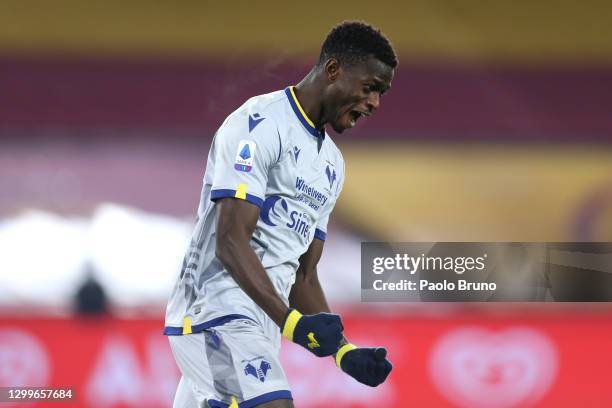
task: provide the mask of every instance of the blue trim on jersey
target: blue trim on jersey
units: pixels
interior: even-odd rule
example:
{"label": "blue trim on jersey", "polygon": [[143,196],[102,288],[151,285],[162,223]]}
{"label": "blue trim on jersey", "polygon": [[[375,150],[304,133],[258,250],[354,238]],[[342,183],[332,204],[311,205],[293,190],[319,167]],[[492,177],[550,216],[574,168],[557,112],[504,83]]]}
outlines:
{"label": "blue trim on jersey", "polygon": [[[252,408],[258,405],[275,400],[286,399],[293,400],[291,392],[288,390],[280,390],[267,393],[261,395],[242,402],[238,404],[238,408]],[[217,400],[211,399],[207,400],[208,405],[212,408],[228,408],[229,404]]]}
{"label": "blue trim on jersey", "polygon": [[[218,199],[230,197],[235,198],[236,190],[228,189],[219,189],[211,191],[211,201],[214,201]],[[264,202],[264,200],[254,195],[246,193],[246,197],[245,200],[261,208]]]}
{"label": "blue trim on jersey", "polygon": [[304,116],[301,112],[298,106],[298,101],[293,97],[290,87],[285,88],[285,92],[292,108],[294,112],[302,124],[306,129],[310,133],[315,137],[325,139],[325,132],[317,130],[316,128],[310,125]]}
{"label": "blue trim on jersey", "polygon": [[316,227],[314,238],[324,241],[326,240],[326,232],[323,231],[317,228]]}
{"label": "blue trim on jersey", "polygon": [[[253,319],[247,316],[239,314],[232,314],[224,316],[218,317],[203,323],[195,325],[191,327],[192,333],[195,333],[203,331],[212,327],[219,326],[223,325],[233,320],[240,319],[247,319],[255,322]],[[179,327],[165,326],[163,333],[165,335],[183,335],[183,327]]]}

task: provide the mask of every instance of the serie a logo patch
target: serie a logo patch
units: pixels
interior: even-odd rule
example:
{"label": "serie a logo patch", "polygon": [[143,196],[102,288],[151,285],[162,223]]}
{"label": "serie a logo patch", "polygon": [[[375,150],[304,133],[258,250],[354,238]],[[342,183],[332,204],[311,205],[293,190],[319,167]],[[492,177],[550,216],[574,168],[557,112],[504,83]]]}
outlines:
{"label": "serie a logo patch", "polygon": [[236,157],[234,167],[237,171],[250,172],[253,166],[253,159],[255,154],[256,148],[256,144],[254,141],[246,140],[241,140],[239,143]]}

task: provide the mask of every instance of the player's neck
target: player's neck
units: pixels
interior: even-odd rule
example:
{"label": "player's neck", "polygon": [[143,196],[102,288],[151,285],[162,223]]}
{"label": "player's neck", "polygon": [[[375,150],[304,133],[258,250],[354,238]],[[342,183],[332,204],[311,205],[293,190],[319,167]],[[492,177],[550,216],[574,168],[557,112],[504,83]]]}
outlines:
{"label": "player's neck", "polygon": [[322,129],[326,122],[323,116],[322,102],[321,100],[322,90],[316,77],[315,73],[311,71],[308,75],[297,84],[294,89],[297,98],[304,111],[308,117],[315,125],[316,129]]}

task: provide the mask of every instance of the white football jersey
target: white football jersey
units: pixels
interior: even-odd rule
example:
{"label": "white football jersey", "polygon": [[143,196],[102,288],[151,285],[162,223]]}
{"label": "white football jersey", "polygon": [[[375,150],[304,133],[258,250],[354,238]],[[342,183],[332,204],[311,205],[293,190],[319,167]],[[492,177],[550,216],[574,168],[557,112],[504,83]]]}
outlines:
{"label": "white football jersey", "polygon": [[325,240],[328,220],[344,183],[344,162],[340,151],[326,133],[317,131],[301,107],[291,86],[283,90],[254,97],[228,116],[216,133],[208,157],[197,221],[190,245],[185,256],[182,269],[173,290],[167,307],[164,334],[177,335],[201,331],[237,318],[247,318],[262,323],[264,312],[249,298],[215,256],[216,201],[227,196],[245,200],[260,208],[260,215],[250,243],[280,296],[287,304],[290,290],[294,282],[299,257],[307,250],[313,239]]}

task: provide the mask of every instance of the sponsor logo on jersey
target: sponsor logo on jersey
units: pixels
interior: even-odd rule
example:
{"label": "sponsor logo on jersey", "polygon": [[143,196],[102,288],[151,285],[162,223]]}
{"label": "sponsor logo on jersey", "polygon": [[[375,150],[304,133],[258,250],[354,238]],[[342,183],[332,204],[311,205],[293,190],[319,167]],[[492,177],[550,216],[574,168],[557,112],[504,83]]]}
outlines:
{"label": "sponsor logo on jersey", "polygon": [[265,117],[261,117],[259,113],[254,113],[253,115],[249,115],[248,121],[249,129],[249,133],[253,131],[257,126],[260,123],[264,120],[265,120]]}
{"label": "sponsor logo on jersey", "polygon": [[266,198],[262,206],[260,213],[260,217],[262,221],[266,224],[270,226],[274,226],[278,225],[274,223],[274,219],[280,219],[281,215],[277,211],[277,203],[285,213],[288,213],[288,206],[286,200],[279,196],[274,195]]}
{"label": "sponsor logo on jersey", "polygon": [[262,358],[258,358],[247,362],[244,369],[245,377],[250,375],[262,382],[265,382],[268,371],[272,368],[269,362]]}
{"label": "sponsor logo on jersey", "polygon": [[[262,206],[260,213],[260,218],[264,224],[274,227],[278,226],[280,222],[284,222],[285,227],[292,229],[294,231],[306,242],[310,239],[311,223],[311,218],[309,214],[305,212],[294,210],[290,210],[286,200],[280,196],[275,195],[267,197]],[[288,222],[283,221],[283,218],[286,220],[288,217]],[[284,217],[282,213],[286,214]]]}
{"label": "sponsor logo on jersey", "polygon": [[304,242],[308,241],[311,227],[309,222],[310,218],[308,214],[304,212],[292,211],[289,215],[290,221],[285,225],[290,228],[300,235],[304,241]]}
{"label": "sponsor logo on jersey", "polygon": [[234,168],[239,171],[248,172],[252,171],[253,161],[254,156],[256,149],[256,144],[254,141],[246,140],[240,140],[234,166]]}
{"label": "sponsor logo on jersey", "polygon": [[305,180],[300,177],[296,177],[296,190],[306,195],[317,202],[321,205],[324,205],[328,198],[327,196],[305,182]]}

